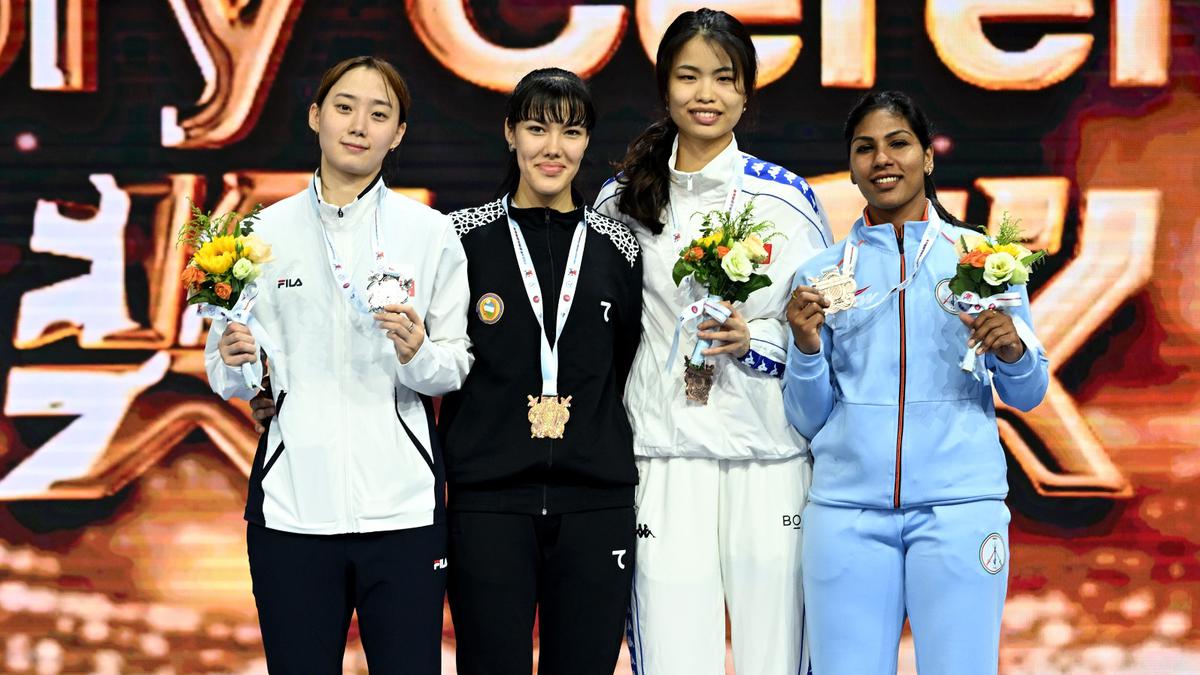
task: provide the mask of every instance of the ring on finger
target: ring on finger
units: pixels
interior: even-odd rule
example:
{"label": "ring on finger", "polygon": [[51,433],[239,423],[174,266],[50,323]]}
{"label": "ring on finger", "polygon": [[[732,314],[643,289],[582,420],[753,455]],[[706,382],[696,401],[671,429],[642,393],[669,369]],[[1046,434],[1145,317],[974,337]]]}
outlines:
{"label": "ring on finger", "polygon": [[410,320],[410,324],[407,329],[409,333],[410,333],[414,332],[415,326],[415,321]]}

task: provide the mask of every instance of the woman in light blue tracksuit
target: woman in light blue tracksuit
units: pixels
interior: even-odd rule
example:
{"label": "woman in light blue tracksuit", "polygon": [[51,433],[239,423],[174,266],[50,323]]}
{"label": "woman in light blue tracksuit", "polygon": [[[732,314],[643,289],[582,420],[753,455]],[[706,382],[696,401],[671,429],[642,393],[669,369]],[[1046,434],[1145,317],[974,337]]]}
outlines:
{"label": "woman in light blue tracksuit", "polygon": [[[905,94],[887,92],[868,94],[851,113],[845,131],[852,178],[869,204],[845,239],[801,266],[787,312],[793,335],[785,378],[785,403],[789,421],[810,441],[815,463],[809,504],[804,512],[803,569],[814,673],[895,674],[899,636],[906,615],[911,621],[919,673],[965,675],[997,672],[999,635],[1008,574],[1008,526],[1006,460],[998,439],[992,386],[1006,404],[1028,411],[1041,401],[1048,382],[1047,357],[1032,333],[1027,291],[1019,285],[1022,304],[1007,314],[989,309],[976,317],[958,313],[947,290],[959,257],[953,244],[968,231],[938,204],[932,180],[933,161],[928,120]],[[810,284],[833,268],[852,273],[858,289],[854,308],[825,316],[830,302]],[[976,377],[959,366],[967,346],[976,348],[986,370]]]}

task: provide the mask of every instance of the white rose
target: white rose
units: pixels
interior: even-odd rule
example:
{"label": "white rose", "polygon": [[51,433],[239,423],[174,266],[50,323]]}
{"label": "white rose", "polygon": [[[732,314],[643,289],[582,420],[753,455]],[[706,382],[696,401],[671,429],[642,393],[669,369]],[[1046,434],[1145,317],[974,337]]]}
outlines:
{"label": "white rose", "polygon": [[233,276],[240,280],[246,280],[255,270],[255,266],[251,260],[247,258],[241,258],[235,262],[232,269]]}
{"label": "white rose", "polygon": [[989,255],[985,262],[983,280],[991,286],[999,286],[1010,281],[1016,268],[1020,266],[1011,254],[1001,252]]}
{"label": "white rose", "polygon": [[721,260],[721,267],[732,282],[747,282],[755,269],[747,247],[740,242],[733,245],[729,251]]}
{"label": "white rose", "polygon": [[762,240],[758,234],[750,234],[742,242],[745,246],[752,261],[756,262],[760,262],[764,260],[768,257],[768,253]]}

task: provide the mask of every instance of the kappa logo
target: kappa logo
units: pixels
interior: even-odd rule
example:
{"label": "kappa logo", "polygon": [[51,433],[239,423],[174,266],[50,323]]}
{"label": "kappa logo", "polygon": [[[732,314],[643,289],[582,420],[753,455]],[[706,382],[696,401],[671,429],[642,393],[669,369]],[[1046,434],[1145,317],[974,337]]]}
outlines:
{"label": "kappa logo", "polygon": [[442,558],[440,559],[435,559],[433,562],[433,570],[446,569],[448,566],[448,558]]}
{"label": "kappa logo", "polygon": [[288,288],[299,287],[303,285],[302,280],[298,277],[294,279],[281,278],[277,282],[277,288]]}
{"label": "kappa logo", "polygon": [[638,524],[635,530],[636,536],[639,538],[657,538],[646,524]]}
{"label": "kappa logo", "polygon": [[979,550],[979,560],[984,569],[990,574],[994,575],[1000,572],[1004,567],[1006,559],[1006,553],[1004,541],[998,533],[990,533],[983,541]]}

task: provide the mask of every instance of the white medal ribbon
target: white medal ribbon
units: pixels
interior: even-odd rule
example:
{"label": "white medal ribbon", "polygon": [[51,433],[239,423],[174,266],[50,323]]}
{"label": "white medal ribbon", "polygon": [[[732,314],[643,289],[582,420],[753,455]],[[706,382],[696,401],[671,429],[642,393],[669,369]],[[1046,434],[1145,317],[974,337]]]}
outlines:
{"label": "white medal ribbon", "polygon": [[[723,300],[716,296],[709,296],[685,307],[679,314],[671,348],[665,368],[669,372],[677,354],[682,329],[688,322],[707,316],[722,324],[731,316],[731,310],[719,304]],[[743,155],[738,161],[734,181],[724,202],[726,212],[731,215],[743,185],[746,159]],[[682,225],[676,216],[673,202],[668,201],[668,215],[672,227],[673,239],[678,244],[682,239]],[[700,340],[691,358],[695,365],[702,365],[703,357],[697,363],[697,355],[711,344],[709,340]]]}
{"label": "white medal ribbon", "polygon": [[[888,302],[892,296],[904,291],[915,280],[941,232],[943,224],[938,218],[934,217],[929,222],[922,235],[912,269],[901,282],[895,285],[882,297],[863,305],[856,304],[853,308],[865,312],[869,312]],[[858,246],[848,238],[845,243],[844,258],[844,265],[848,260],[851,267],[851,275],[858,256]],[[840,313],[827,317],[827,321],[831,328],[844,327],[844,322],[849,321],[848,312]]]}
{"label": "white medal ribbon", "polygon": [[[745,158],[741,157],[737,163],[737,167],[735,171],[735,178],[724,202],[726,211],[731,214],[743,184],[745,172]],[[671,226],[674,243],[681,243],[683,236],[683,224],[676,216],[673,202],[668,199],[668,218]]]}
{"label": "white medal ribbon", "polygon": [[542,380],[542,396],[558,396],[559,340],[574,302],[576,289],[579,283],[580,265],[585,248],[587,227],[582,219],[576,227],[569,252],[566,271],[558,298],[554,330],[555,340],[552,348],[546,333],[541,288],[527,245],[519,227],[509,213],[507,194],[502,201],[508,221],[512,243],[529,302],[539,326],[540,346],[540,360]]}
{"label": "white medal ribbon", "polygon": [[[689,305],[682,310],[677,319],[677,324],[668,358],[666,364],[666,369],[669,373],[677,355],[680,338],[683,327],[688,323],[706,316],[714,319],[720,324],[724,324],[732,314],[732,310],[721,304],[721,298],[714,295],[700,300]],[[703,357],[697,363],[695,359],[696,354],[693,354],[693,365],[700,366],[703,362]],[[702,351],[705,347],[698,345],[696,352]]]}
{"label": "white medal ribbon", "polygon": [[[262,325],[251,313],[258,296],[258,288],[256,280],[244,286],[233,308],[227,309],[218,305],[203,303],[197,305],[199,316],[217,321],[235,322],[247,325],[257,345],[270,359],[279,353],[273,341]],[[243,363],[240,368],[244,383],[247,388],[257,391],[262,389],[263,362],[260,358],[251,363]],[[218,329],[224,330],[219,324]]]}
{"label": "white medal ribbon", "polygon": [[[1020,292],[1008,291],[983,298],[968,290],[960,296],[954,296],[955,302],[960,310],[974,316],[989,309],[1000,310],[1021,306],[1022,302]],[[1042,346],[1031,327],[1020,316],[1010,315],[1019,338],[1025,345],[1027,350],[1041,350]],[[968,347],[960,364],[962,371],[970,372],[976,380],[983,380],[985,368],[982,361],[977,360],[976,346]]]}
{"label": "white medal ribbon", "polygon": [[[341,261],[334,246],[327,228],[320,226],[326,246],[327,260],[339,288],[351,306],[362,314],[369,315],[373,314],[364,298],[363,293],[358,289],[350,275],[349,271]],[[383,206],[386,186],[378,186],[378,202],[376,206],[371,236],[371,244],[375,269],[389,272],[393,271],[386,263],[386,256],[381,245],[381,213]],[[320,223],[319,203],[316,192],[319,187],[318,179],[314,179],[312,199]]]}

